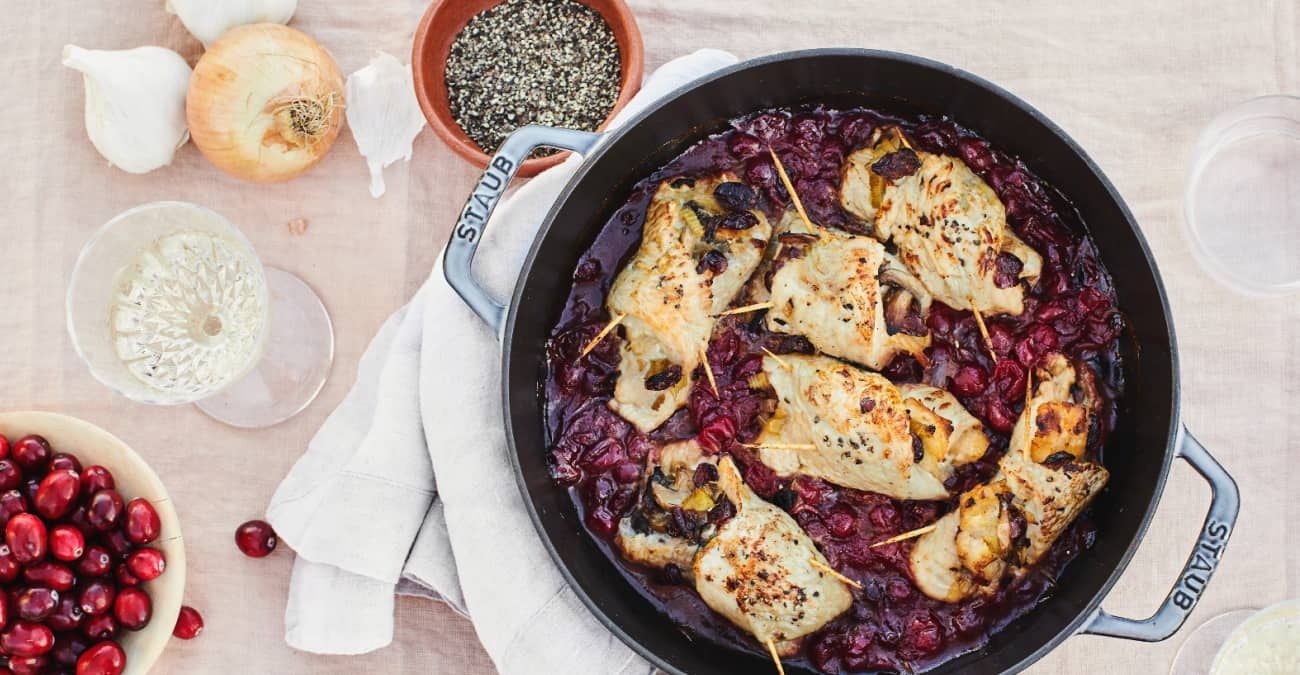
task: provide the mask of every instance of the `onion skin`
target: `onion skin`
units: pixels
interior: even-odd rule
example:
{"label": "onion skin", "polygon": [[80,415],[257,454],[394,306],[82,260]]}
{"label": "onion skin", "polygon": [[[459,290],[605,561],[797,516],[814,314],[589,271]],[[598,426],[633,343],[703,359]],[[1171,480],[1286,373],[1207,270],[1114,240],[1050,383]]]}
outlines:
{"label": "onion skin", "polygon": [[[334,144],[343,124],[345,104],[343,79],[333,58],[312,37],[294,29],[271,22],[233,28],[212,45],[195,66],[186,101],[187,121],[193,141],[208,159],[231,176],[259,183],[281,182],[297,177],[317,164]],[[300,134],[302,117],[289,109],[312,111],[311,135]]]}

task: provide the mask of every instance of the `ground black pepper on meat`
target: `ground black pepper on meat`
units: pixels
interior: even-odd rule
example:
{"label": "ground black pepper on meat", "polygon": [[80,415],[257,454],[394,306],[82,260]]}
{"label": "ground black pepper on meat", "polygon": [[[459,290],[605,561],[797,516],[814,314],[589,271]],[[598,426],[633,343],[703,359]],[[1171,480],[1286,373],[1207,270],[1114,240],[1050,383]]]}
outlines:
{"label": "ground black pepper on meat", "polygon": [[479,147],[491,153],[514,129],[531,123],[594,131],[613,109],[620,90],[621,56],[613,31],[597,12],[574,0],[508,0],[473,17],[452,43],[445,70],[450,110],[457,123]]}

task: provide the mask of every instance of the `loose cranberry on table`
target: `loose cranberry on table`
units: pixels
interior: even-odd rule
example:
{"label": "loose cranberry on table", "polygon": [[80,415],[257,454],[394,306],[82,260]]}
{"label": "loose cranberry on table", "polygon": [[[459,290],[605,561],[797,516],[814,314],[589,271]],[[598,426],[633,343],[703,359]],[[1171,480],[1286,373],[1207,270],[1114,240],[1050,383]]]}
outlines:
{"label": "loose cranberry on table", "polygon": [[245,555],[255,558],[265,557],[275,550],[278,539],[271,525],[264,520],[253,520],[244,523],[237,528],[235,535],[235,541],[238,547]]}
{"label": "loose cranberry on table", "polygon": [[198,611],[192,607],[188,606],[182,606],[176,625],[173,631],[173,635],[179,639],[188,640],[195,638],[202,632],[204,625],[202,617]]}

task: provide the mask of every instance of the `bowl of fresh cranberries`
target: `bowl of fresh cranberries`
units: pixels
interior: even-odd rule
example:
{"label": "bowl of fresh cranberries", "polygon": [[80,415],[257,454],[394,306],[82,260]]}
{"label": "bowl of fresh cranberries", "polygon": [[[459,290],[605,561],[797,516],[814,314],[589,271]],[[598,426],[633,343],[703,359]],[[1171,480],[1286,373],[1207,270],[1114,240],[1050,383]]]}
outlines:
{"label": "bowl of fresh cranberries", "polygon": [[160,479],[139,455],[109,432],[79,419],[48,412],[0,412],[0,592],[0,675],[35,675],[73,673],[77,675],[143,675],[155,663],[178,623],[185,580],[185,553],[177,515]]}

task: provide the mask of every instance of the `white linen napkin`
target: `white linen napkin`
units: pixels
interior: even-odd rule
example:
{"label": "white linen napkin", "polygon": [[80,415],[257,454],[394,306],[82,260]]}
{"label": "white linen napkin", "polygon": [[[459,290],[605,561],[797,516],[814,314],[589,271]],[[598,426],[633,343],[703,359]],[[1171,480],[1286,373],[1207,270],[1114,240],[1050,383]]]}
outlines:
{"label": "white linen napkin", "polygon": [[[593,618],[559,575],[529,520],[508,459],[500,402],[499,348],[496,338],[444,281],[441,256],[431,275],[413,299],[386,322],[363,355],[354,388],[326,421],[274,495],[266,513],[283,542],[297,552],[285,617],[287,643],[294,648],[316,653],[353,654],[375,650],[392,642],[394,592],[439,598],[469,617],[498,670],[504,674],[565,672],[571,674],[645,673],[651,668]],[[475,265],[480,282],[496,297],[508,298],[540,221],[582,160],[575,157],[537,177],[503,201],[485,231]],[[616,126],[677,87],[736,62],[731,53],[702,50],[667,63],[651,75],[640,92],[612,123]]]}

